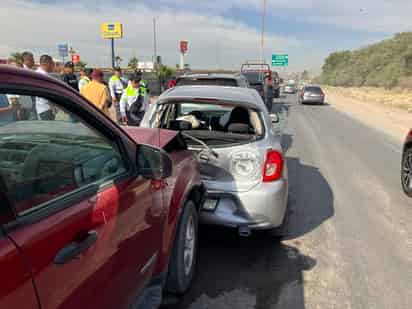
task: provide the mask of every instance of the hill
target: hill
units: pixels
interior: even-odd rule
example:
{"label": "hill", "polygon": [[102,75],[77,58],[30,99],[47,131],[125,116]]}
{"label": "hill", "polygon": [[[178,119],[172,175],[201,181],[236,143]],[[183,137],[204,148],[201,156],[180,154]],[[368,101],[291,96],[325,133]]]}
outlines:
{"label": "hill", "polygon": [[412,32],[397,33],[393,38],[353,51],[341,51],[330,54],[326,59],[322,69],[322,73],[320,77],[322,83],[334,86],[342,86],[346,87],[351,86],[357,87],[366,86],[392,88],[398,86],[404,88],[412,88]]}

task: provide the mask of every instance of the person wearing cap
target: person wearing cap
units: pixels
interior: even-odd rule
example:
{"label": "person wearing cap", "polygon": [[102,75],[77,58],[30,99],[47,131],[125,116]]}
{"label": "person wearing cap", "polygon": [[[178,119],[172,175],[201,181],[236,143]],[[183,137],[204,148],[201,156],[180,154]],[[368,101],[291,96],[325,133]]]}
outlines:
{"label": "person wearing cap", "polygon": [[120,111],[119,102],[124,90],[125,85],[123,80],[122,77],[122,72],[120,67],[116,67],[115,69],[114,67],[114,75],[110,78],[109,83],[109,87],[110,93],[114,106],[116,113],[116,117],[119,122],[121,119]]}
{"label": "person wearing cap", "polygon": [[79,91],[81,92],[81,90],[83,87],[91,82],[90,78],[91,76],[92,70],[90,69],[85,68],[81,68],[80,73],[80,78],[78,84]]}
{"label": "person wearing cap", "polygon": [[77,91],[79,91],[78,82],[77,78],[74,73],[74,66],[73,62],[68,62],[64,64],[63,80],[64,82]]}
{"label": "person wearing cap", "polygon": [[139,126],[147,108],[147,105],[142,94],[141,89],[141,77],[137,75],[134,75],[130,78],[128,87],[125,90],[120,100],[120,106],[121,118],[122,122],[132,126]]}
{"label": "person wearing cap", "polygon": [[94,69],[91,75],[92,79],[91,82],[84,86],[82,88],[80,93],[87,99],[92,103],[99,109],[108,116],[110,116],[109,111],[109,106],[110,98],[108,90],[106,86],[103,82],[103,74],[102,70]]}

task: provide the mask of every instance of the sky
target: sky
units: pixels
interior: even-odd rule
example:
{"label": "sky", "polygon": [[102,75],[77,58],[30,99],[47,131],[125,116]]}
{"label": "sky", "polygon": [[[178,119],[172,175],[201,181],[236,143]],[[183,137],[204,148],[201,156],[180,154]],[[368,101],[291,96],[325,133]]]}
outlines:
{"label": "sky", "polygon": [[[57,44],[66,42],[75,49],[89,66],[110,66],[110,42],[100,37],[100,25],[104,22],[123,22],[124,38],[115,41],[117,55],[124,59],[124,66],[132,56],[142,61],[151,61],[153,53],[153,17],[157,22],[158,54],[162,56],[163,63],[174,67],[179,61],[178,41],[186,39],[189,43],[189,51],[184,60],[193,68],[222,69],[238,69],[243,61],[260,59],[260,37],[263,0],[108,0],[104,1],[90,0],[84,1],[74,0],[70,1],[36,0],[0,0],[0,58],[7,58],[11,52],[29,50],[33,51],[37,57],[45,53],[58,57]],[[392,36],[395,32],[412,31],[412,0],[267,0],[264,53],[266,60],[270,62],[271,54],[289,54],[289,72],[298,72],[308,70],[315,73],[319,72],[325,58],[332,51],[359,48]]]}

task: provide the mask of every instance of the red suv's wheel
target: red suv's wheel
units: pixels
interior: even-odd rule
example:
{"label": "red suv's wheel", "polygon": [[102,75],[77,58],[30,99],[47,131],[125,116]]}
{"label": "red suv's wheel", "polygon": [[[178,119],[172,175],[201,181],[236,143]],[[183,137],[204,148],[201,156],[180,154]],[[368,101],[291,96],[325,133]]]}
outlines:
{"label": "red suv's wheel", "polygon": [[194,276],[197,258],[198,232],[198,215],[194,204],[192,201],[188,201],[184,207],[183,213],[180,220],[177,231],[173,250],[169,266],[169,271],[165,289],[168,292],[179,294],[183,294],[189,287]]}

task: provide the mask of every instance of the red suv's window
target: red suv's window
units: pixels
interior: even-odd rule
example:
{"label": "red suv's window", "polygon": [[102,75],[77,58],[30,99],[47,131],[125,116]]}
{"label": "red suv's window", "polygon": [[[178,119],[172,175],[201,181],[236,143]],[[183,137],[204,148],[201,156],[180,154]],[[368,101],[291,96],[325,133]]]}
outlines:
{"label": "red suv's window", "polygon": [[0,176],[7,192],[7,198],[15,207],[17,214],[21,215],[41,206],[45,203],[89,184],[107,179],[124,172],[125,168],[122,159],[117,150],[110,142],[84,124],[83,122],[46,99],[42,98],[34,98],[26,96],[7,95],[13,108],[11,118],[0,119]]}

